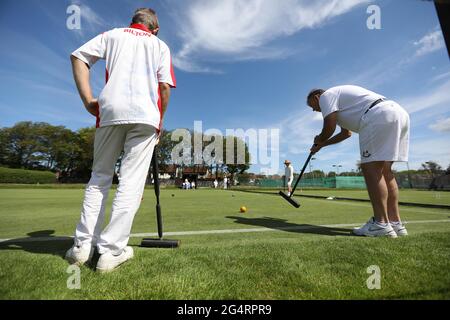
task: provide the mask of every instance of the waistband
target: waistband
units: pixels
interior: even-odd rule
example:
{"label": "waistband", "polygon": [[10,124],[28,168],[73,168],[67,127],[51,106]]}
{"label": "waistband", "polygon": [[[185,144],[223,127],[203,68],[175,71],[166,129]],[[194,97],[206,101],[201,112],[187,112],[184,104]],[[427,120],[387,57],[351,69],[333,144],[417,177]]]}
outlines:
{"label": "waistband", "polygon": [[381,98],[373,102],[365,112],[364,114],[365,114],[372,108],[378,104],[382,102],[387,101],[387,99],[383,98]]}

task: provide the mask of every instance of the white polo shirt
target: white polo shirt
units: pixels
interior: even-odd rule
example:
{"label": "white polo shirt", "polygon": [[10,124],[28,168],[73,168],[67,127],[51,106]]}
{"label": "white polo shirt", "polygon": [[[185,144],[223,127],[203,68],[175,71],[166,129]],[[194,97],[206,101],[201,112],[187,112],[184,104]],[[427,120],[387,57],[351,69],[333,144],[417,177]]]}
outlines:
{"label": "white polo shirt", "polygon": [[337,110],[337,124],[341,127],[352,131],[358,133],[360,128],[360,122],[361,118],[373,102],[381,98],[385,98],[385,97],[376,93],[361,87],[352,85],[345,85],[333,87],[325,91],[320,97],[319,105],[324,118]]}
{"label": "white polo shirt", "polygon": [[291,164],[289,164],[289,165],[285,167],[285,179],[288,181],[292,181],[294,177],[294,172],[293,168]]}
{"label": "white polo shirt", "polygon": [[97,117],[97,127],[135,123],[147,124],[159,129],[161,125],[162,110],[159,91],[159,83],[167,83],[172,87],[176,87],[176,81],[173,69],[169,47],[164,42],[154,35],[143,24],[133,24],[128,28],[117,28],[106,32],[94,38],[71,54],[84,62],[90,67],[99,59],[106,59],[106,84],[99,96],[99,113]]}

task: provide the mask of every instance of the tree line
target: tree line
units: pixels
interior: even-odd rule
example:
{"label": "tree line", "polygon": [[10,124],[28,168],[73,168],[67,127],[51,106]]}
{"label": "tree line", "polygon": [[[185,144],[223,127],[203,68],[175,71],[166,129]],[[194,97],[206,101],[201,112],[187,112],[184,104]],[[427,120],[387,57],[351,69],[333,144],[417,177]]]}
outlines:
{"label": "tree line", "polygon": [[[72,182],[83,182],[88,180],[90,176],[93,158],[93,147],[96,127],[87,127],[73,131],[63,126],[56,126],[43,122],[24,121],[17,123],[11,127],[0,128],[0,166],[37,170],[48,170],[59,173]],[[250,166],[250,156],[247,144],[238,137],[214,137],[211,139],[223,139],[223,154],[226,154],[227,140],[231,138],[234,142],[234,163],[227,164],[222,162],[204,164],[211,167],[215,167],[232,175],[245,172]],[[160,164],[165,165],[172,164],[172,151],[179,141],[172,141],[172,130],[163,130],[158,147],[158,160]],[[245,152],[245,163],[237,163],[237,152],[239,143],[243,144]],[[202,141],[202,151],[206,147],[207,142]],[[194,157],[192,148],[191,152],[192,160]],[[210,138],[201,140],[211,141]],[[120,157],[117,164],[120,165]]]}

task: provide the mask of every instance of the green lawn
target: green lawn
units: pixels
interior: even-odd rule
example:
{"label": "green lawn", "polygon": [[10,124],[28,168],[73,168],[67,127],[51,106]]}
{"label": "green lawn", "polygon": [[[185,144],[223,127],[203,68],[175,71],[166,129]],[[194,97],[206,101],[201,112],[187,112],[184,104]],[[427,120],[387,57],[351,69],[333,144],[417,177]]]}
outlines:
{"label": "green lawn", "polygon": [[[400,202],[404,202],[422,204],[443,205],[450,206],[450,191],[432,191],[401,189],[399,193]],[[310,195],[328,197],[338,197],[358,199],[364,199],[368,200],[369,198],[367,190],[341,189],[322,189],[298,188],[294,193],[298,195]],[[279,189],[264,188],[258,189],[247,187],[243,187],[242,190],[247,191],[255,191],[263,193],[277,193]]]}
{"label": "green lawn", "polygon": [[[332,201],[298,197],[303,207],[294,209],[278,196],[234,191],[210,190],[162,190],[162,202],[165,230],[169,232],[251,229],[259,229],[254,232],[226,232],[169,236],[183,241],[179,249],[146,249],[138,247],[141,237],[132,237],[130,241],[135,250],[135,258],[112,274],[100,275],[87,266],[81,268],[81,290],[67,289],[67,263],[61,258],[73,241],[67,236],[72,235],[78,219],[83,193],[83,189],[65,189],[18,188],[0,190],[0,239],[15,238],[0,244],[0,299],[426,299],[450,299],[450,210],[409,207],[402,207],[403,220],[410,222],[408,229],[410,236],[397,239],[375,239],[350,236],[351,225],[363,223],[371,216],[370,204],[350,201]],[[156,232],[153,190],[147,189],[131,233]],[[369,290],[366,285],[367,268],[372,265],[380,266],[381,273],[381,290]],[[46,237],[23,242],[16,238]],[[241,204],[249,208],[246,214],[239,213]],[[112,200],[111,191],[109,208]]]}
{"label": "green lawn", "polygon": [[[450,206],[450,192],[446,191],[426,191],[414,190],[402,189],[399,193],[399,197],[401,202],[419,203],[426,204],[445,205]],[[304,189],[298,194],[311,195],[315,195],[351,198],[362,199],[369,199],[368,194],[366,190],[348,190],[340,189],[318,190],[310,190]]]}

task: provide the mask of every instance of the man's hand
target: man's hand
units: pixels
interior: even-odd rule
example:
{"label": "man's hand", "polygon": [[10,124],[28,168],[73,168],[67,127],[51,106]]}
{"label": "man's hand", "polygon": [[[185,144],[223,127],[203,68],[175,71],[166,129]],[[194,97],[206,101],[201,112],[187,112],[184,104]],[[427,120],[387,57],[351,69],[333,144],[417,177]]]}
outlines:
{"label": "man's hand", "polygon": [[314,144],[317,145],[322,145],[323,143],[320,137],[320,135],[316,135],[318,136],[315,136],[314,140]]}
{"label": "man's hand", "polygon": [[317,153],[323,146],[324,145],[315,144],[311,147],[310,152],[313,154]]}
{"label": "man's hand", "polygon": [[88,112],[94,116],[97,116],[99,112],[99,106],[98,101],[97,99],[93,99],[86,103],[85,107]]}
{"label": "man's hand", "polygon": [[321,148],[325,146],[325,142],[322,141],[320,137],[320,135],[316,135],[318,136],[315,136],[313,145],[310,150],[313,154],[317,153]]}

